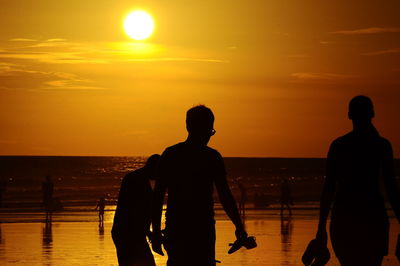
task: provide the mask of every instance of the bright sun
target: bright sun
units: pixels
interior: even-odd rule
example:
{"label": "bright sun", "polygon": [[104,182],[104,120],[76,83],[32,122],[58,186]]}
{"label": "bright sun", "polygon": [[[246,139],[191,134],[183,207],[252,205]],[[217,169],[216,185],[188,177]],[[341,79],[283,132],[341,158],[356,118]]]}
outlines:
{"label": "bright sun", "polygon": [[143,11],[133,11],[125,18],[124,23],[124,29],[127,35],[133,39],[138,40],[142,40],[148,38],[153,33],[154,27],[154,22],[152,18],[147,12]]}

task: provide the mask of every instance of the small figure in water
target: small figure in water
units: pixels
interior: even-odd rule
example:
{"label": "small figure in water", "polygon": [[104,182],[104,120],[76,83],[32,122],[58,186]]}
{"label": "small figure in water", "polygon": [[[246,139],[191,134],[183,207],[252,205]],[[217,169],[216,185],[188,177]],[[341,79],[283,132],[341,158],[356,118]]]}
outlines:
{"label": "small figure in water", "polygon": [[290,216],[292,213],[290,204],[291,205],[293,205],[293,199],[291,193],[291,188],[287,179],[285,179],[282,181],[281,188],[281,196],[280,200],[281,204],[281,215],[283,215],[283,212],[285,208],[288,209]]}
{"label": "small figure in water", "polygon": [[104,223],[104,214],[106,202],[105,204],[105,198],[103,197],[101,197],[98,202],[96,207],[95,210],[98,210],[99,223]]}
{"label": "small figure in water", "polygon": [[326,225],[329,213],[333,202],[330,227],[330,236],[333,249],[341,265],[348,266],[368,265],[372,266],[381,265],[384,256],[388,255],[389,235],[389,221],[384,199],[381,193],[379,184],[382,178],[390,202],[397,219],[400,223],[400,195],[396,179],[392,148],[389,141],[380,136],[373,124],[374,110],[372,100],[365,96],[356,96],[350,101],[349,106],[348,118],[352,120],[353,130],[347,134],[333,141],[328,152],[327,165],[327,172],[321,199],[319,224],[316,239],[321,245],[327,246],[327,236]]}
{"label": "small figure in water", "polygon": [[240,196],[239,205],[239,213],[241,216],[243,222],[245,219],[245,205],[247,201],[247,191],[245,187],[242,183],[239,183]]}
{"label": "small figure in water", "polygon": [[150,183],[150,179],[154,179],[155,174],[155,170],[159,161],[160,155],[154,153],[147,161],[144,167],[136,170],[128,174],[123,178],[120,189],[118,199],[112,230],[112,237],[117,251],[118,263],[124,266],[132,265],[143,266],[155,266],[154,257],[148,245],[146,238],[149,234],[150,230],[151,218],[150,211],[151,213],[152,189]]}
{"label": "small figure in water", "polygon": [[52,217],[53,205],[53,196],[54,186],[50,175],[46,176],[44,181],[42,184],[42,188],[43,198],[42,202],[46,213],[46,221],[51,221]]}
{"label": "small figure in water", "polygon": [[0,183],[0,208],[2,207],[3,203],[3,197],[6,191],[7,183],[7,181],[3,180],[5,181],[1,180]]}

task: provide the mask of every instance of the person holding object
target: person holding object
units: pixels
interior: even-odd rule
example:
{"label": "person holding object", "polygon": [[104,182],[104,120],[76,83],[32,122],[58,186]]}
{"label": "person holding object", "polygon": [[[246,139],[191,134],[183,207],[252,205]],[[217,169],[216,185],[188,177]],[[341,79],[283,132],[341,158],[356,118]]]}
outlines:
{"label": "person holding object", "polygon": [[119,193],[117,206],[114,217],[114,221],[112,229],[112,238],[116,248],[119,266],[155,266],[155,261],[147,242],[146,238],[149,234],[151,214],[152,189],[149,180],[154,178],[154,173],[160,157],[158,154],[154,154],[148,158],[145,166],[127,174],[122,181]]}
{"label": "person holding object", "polygon": [[400,194],[396,183],[392,148],[390,142],[379,135],[372,122],[374,115],[373,102],[367,96],[356,96],[350,101],[348,116],[352,121],[353,131],[333,141],[329,150],[327,162],[327,172],[320,203],[320,213],[318,229],[316,236],[317,246],[327,245],[327,238],[326,223],[333,201],[330,229],[330,235],[333,249],[341,265],[346,266],[370,265],[369,266],[381,265],[384,256],[388,254],[389,232],[389,220],[385,208],[384,199],[379,190],[380,177],[382,177],[388,197],[396,217],[400,223]]}
{"label": "person holding object", "polygon": [[215,185],[223,208],[236,227],[235,232],[237,239],[246,239],[247,235],[240,217],[238,210],[227,181],[225,168],[223,159],[219,152],[207,146],[210,139],[215,133],[214,126],[214,116],[211,110],[202,104],[188,110],[186,117],[186,126],[188,133],[186,141],[177,144],[166,149],[161,157],[157,173],[154,194],[152,220],[153,231],[152,246],[154,252],[163,255],[161,244],[161,221],[163,201],[167,190],[168,196],[166,215],[166,222],[163,245],[168,254],[167,266],[179,266],[183,265],[200,266],[206,266],[215,265],[215,225],[213,204],[213,186]]}

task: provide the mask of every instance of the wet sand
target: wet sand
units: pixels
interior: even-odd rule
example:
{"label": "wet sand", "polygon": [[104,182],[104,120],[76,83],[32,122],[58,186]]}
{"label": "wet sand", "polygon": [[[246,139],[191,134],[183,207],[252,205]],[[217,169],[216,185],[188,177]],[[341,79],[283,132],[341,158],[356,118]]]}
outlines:
{"label": "wet sand", "polygon": [[[96,212],[67,212],[55,214],[51,224],[43,222],[43,213],[0,213],[0,259],[1,265],[117,265],[117,261],[114,247],[110,233],[114,211],[107,211],[105,219],[104,227],[99,226]],[[226,220],[226,216],[219,211],[216,216],[217,220],[216,226],[217,230],[216,258],[223,263],[216,265],[258,265],[302,265],[301,256],[307,244],[314,236],[317,223],[317,210],[296,210],[291,218],[286,215],[282,220],[277,210],[262,211],[248,211],[246,224],[248,232],[257,238],[258,248],[251,250],[242,249],[231,255],[226,254],[229,248],[228,243],[234,241],[234,229],[230,221]],[[391,230],[390,255],[384,258],[384,265],[400,265],[394,255],[395,242],[400,231],[400,226],[392,217],[391,222]],[[155,254],[157,265],[165,265],[166,258]],[[330,247],[332,257],[328,265],[339,265]],[[197,259],[194,253],[193,260]]]}

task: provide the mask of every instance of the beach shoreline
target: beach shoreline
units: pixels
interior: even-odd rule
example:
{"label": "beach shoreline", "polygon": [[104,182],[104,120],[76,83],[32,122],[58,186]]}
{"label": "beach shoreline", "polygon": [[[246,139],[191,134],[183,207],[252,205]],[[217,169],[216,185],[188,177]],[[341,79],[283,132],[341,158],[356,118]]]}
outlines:
{"label": "beach shoreline", "polygon": [[[64,212],[54,213],[52,223],[46,223],[44,213],[0,213],[0,259],[4,265],[117,265],[115,250],[110,234],[114,212],[109,210],[105,214],[105,221],[103,225],[99,224],[96,212],[92,211]],[[234,227],[222,210],[215,210],[217,236],[216,247],[216,259],[222,261],[222,265],[302,265],[301,256],[307,244],[315,235],[317,224],[318,210],[302,210],[294,209],[292,217],[285,213],[282,217],[278,209],[271,210],[247,210],[246,225],[248,232],[256,237],[258,245],[257,249],[249,250],[242,249],[231,255],[227,255],[228,244],[234,240]],[[390,256],[385,257],[384,265],[398,265],[394,253],[395,241],[400,230],[398,223],[392,217],[391,224]],[[166,258],[155,254],[157,265],[165,265]],[[339,265],[329,245],[332,257],[328,265]]]}

